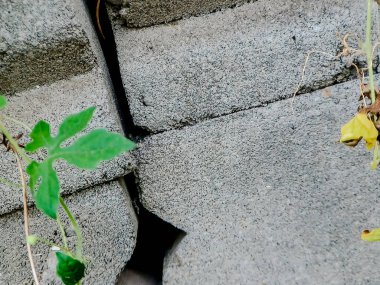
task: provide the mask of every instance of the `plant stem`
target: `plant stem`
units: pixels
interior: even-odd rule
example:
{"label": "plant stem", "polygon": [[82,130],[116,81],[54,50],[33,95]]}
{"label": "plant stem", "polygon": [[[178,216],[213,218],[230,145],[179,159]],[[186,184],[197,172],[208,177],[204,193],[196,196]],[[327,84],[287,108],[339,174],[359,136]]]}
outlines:
{"label": "plant stem", "polygon": [[29,126],[22,122],[18,120],[8,116],[4,115],[1,116],[1,117],[14,123],[21,126],[22,127],[26,130],[30,132],[32,132],[32,130]]}
{"label": "plant stem", "polygon": [[0,178],[0,183],[1,183],[8,186],[18,188],[22,188],[22,185],[20,184],[15,183],[3,178]]}
{"label": "plant stem", "polygon": [[8,140],[13,149],[23,160],[29,164],[30,162],[31,164],[31,159],[28,158],[30,157],[27,157],[23,149],[20,148],[18,144],[15,140],[10,134],[1,121],[0,124],[0,132],[2,132]]}
{"label": "plant stem", "polygon": [[370,94],[371,98],[371,102],[373,105],[376,99],[375,95],[373,67],[372,52],[372,30],[371,32],[372,24],[372,1],[374,0],[368,0],[367,9],[366,33],[365,50],[367,58],[368,69],[369,81]]}
{"label": "plant stem", "polygon": [[54,243],[53,243],[46,239],[39,237],[37,237],[37,241],[46,245],[52,248],[53,247],[55,247],[59,249],[59,251],[61,251],[71,256],[72,254],[68,248],[64,247],[62,247]]}
{"label": "plant stem", "polygon": [[63,198],[61,196],[60,198],[60,203],[62,207],[66,213],[73,227],[74,232],[76,233],[77,239],[76,253],[76,257],[81,260],[82,258],[83,239],[82,236],[81,231],[78,224],[67,206],[65,203]]}
{"label": "plant stem", "polygon": [[100,23],[100,14],[99,16],[100,8],[101,0],[97,0],[96,9],[96,18],[97,26],[104,40],[105,38],[105,36],[103,32],[102,27]]}
{"label": "plant stem", "polygon": [[[22,163],[19,155],[16,151],[15,153],[16,157],[21,180],[22,184],[23,198],[24,220],[24,225],[25,237],[27,241],[27,239],[29,235],[29,219],[28,215],[27,194],[27,190],[26,181],[24,176]],[[36,285],[39,285],[39,283],[36,271],[34,262],[31,248],[30,244],[26,241],[27,250],[30,263],[34,280]]]}
{"label": "plant stem", "polygon": [[58,212],[57,215],[57,220],[56,220],[58,225],[60,229],[62,240],[63,243],[65,248],[68,248],[67,243],[67,239],[64,228],[63,223],[62,225]]}

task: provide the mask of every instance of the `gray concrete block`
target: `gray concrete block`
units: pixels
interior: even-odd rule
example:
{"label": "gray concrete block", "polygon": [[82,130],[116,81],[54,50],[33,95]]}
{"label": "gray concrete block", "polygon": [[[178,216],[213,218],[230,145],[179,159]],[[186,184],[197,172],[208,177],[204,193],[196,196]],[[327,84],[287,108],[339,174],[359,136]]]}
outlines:
{"label": "gray concrete block", "polygon": [[167,258],[164,273],[164,284],[376,284],[380,283],[379,260],[380,248],[378,243],[367,243],[360,240],[360,234],[363,229],[380,226],[380,198],[378,189],[379,171],[370,170],[371,155],[361,142],[354,150],[338,143],[341,128],[356,112],[359,93],[357,81],[351,81],[327,89],[296,97],[292,108],[291,99],[275,102],[267,106],[239,112],[178,130],[174,130],[151,136],[142,143],[138,152],[141,199],[146,208],[187,233],[172,255]]}
{"label": "gray concrete block", "polygon": [[211,0],[207,1],[197,0],[151,0],[147,1],[141,0],[109,0],[107,1],[120,7],[117,7],[118,15],[128,27],[142,27],[165,23],[184,18],[217,11],[223,9],[250,2],[250,0]]}
{"label": "gray concrete block", "polygon": [[89,40],[77,15],[81,13],[76,10],[76,0],[67,0],[63,1],[55,0],[38,0],[34,1],[22,0],[15,1],[0,1],[0,92],[12,92],[24,90],[30,87],[52,82],[88,71],[95,65],[96,60],[90,46]]}
{"label": "gray concrete block", "polygon": [[[137,230],[137,222],[132,205],[125,188],[115,181],[83,191],[66,198],[67,203],[78,220],[81,226],[85,240],[84,247],[84,254],[88,261],[87,274],[84,284],[115,284],[118,275],[129,259],[134,248]],[[0,267],[0,284],[4,285],[23,284],[32,284],[32,279],[29,262],[27,256],[24,238],[22,212],[20,211],[0,217],[0,250],[1,254]],[[38,211],[32,208],[30,226],[32,234],[48,237],[51,241],[59,242],[60,237],[59,230],[53,220],[47,218]],[[53,267],[46,262],[50,250],[44,245],[33,246],[33,251],[40,279],[43,284],[56,284],[51,277]],[[72,231],[68,231],[69,243],[75,243],[75,236]],[[69,230],[68,221],[64,222]]]}
{"label": "gray concrete block", "polygon": [[[17,93],[8,97],[9,103],[4,113],[25,123],[31,127],[40,120],[44,120],[50,123],[52,127],[52,133],[56,134],[59,125],[66,116],[80,111],[91,106],[97,106],[93,119],[88,128],[82,134],[96,128],[104,128],[110,131],[122,133],[120,124],[112,95],[112,90],[103,73],[100,69],[94,68],[91,72],[52,84]],[[95,171],[79,170],[62,161],[58,161],[56,168],[61,181],[62,189],[65,193],[68,193],[120,177],[130,172],[133,162],[131,154],[125,154],[115,159],[101,164]],[[21,190],[10,188],[0,183],[0,215],[21,207]],[[1,177],[18,183],[19,179],[16,162],[13,154],[2,147],[0,151],[2,162],[0,166]],[[7,120],[7,124],[15,135],[26,130]],[[42,159],[45,154],[41,152],[33,158]]]}
{"label": "gray concrete block", "polygon": [[[306,53],[313,50],[323,51],[334,56],[340,51],[340,38],[347,33],[362,35],[366,9],[365,1],[350,2],[341,0],[326,1],[280,0],[259,1],[223,11],[203,16],[179,21],[175,23],[141,29],[127,29],[115,23],[115,33],[122,75],[135,124],[152,132],[157,132],[197,122],[241,110],[247,109],[292,96],[300,80],[302,67],[305,60]],[[314,54],[309,63],[301,92],[309,92],[351,78],[354,71],[347,68],[346,63],[320,54]]]}

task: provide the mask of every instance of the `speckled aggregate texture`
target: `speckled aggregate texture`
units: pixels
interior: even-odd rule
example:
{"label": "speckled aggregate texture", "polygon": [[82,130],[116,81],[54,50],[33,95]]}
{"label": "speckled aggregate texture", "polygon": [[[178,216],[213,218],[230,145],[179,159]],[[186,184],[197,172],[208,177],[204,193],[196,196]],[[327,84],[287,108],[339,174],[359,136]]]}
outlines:
{"label": "speckled aggregate texture", "polygon": [[320,50],[333,56],[313,54],[307,66],[305,80],[302,84],[304,93],[350,79],[355,71],[348,68],[345,62],[333,57],[341,51],[341,38],[348,32],[361,35],[366,11],[366,1],[325,0],[321,1],[285,0],[269,0],[250,3],[236,8],[198,17],[194,17],[169,24],[140,29],[128,29],[115,23],[114,28],[123,80],[135,124],[152,132],[156,132],[174,128],[241,110],[263,105],[292,96],[300,80],[302,67],[307,53],[313,50]]}
{"label": "speckled aggregate texture", "polygon": [[48,83],[82,73],[91,69],[95,65],[96,59],[90,47],[89,41],[75,14],[75,9],[69,0],[18,0],[14,1],[0,1],[0,92],[13,92],[23,90],[34,86]]}
{"label": "speckled aggregate texture", "polygon": [[365,150],[363,143],[352,149],[338,143],[341,126],[355,114],[359,92],[357,80],[294,98],[294,103],[289,99],[215,119],[192,126],[152,136],[142,143],[139,153],[139,176],[143,204],[151,211],[187,233],[173,254],[166,259],[163,284],[379,284],[380,248],[377,243],[366,243],[360,240],[361,229],[379,227],[380,199],[377,183],[380,172],[370,170],[371,153]]}
{"label": "speckled aggregate texture", "polygon": [[119,15],[128,27],[142,27],[165,23],[183,18],[217,11],[225,8],[232,7],[246,3],[251,1],[249,0],[209,0],[207,1],[199,0],[125,0],[108,0],[108,2],[113,4],[118,5]]}
{"label": "speckled aggregate texture", "polygon": [[[87,276],[84,284],[93,285],[115,284],[117,276],[131,256],[135,243],[137,227],[137,221],[129,198],[125,188],[115,181],[83,191],[66,199],[68,204],[81,226],[85,240],[84,247],[84,254],[88,261]],[[2,262],[0,262],[0,284],[4,285],[25,284],[32,284],[32,278],[24,240],[22,211],[0,217],[0,249]],[[31,215],[30,228],[32,233],[47,237],[52,240],[59,242],[59,230],[54,222],[33,209]],[[44,245],[33,246],[33,250],[42,284],[62,284],[52,281],[52,267],[46,263],[50,249]],[[75,235],[71,229],[68,234],[70,244],[75,243]],[[70,225],[65,221],[68,230]]]}
{"label": "speckled aggregate texture", "polygon": [[[96,106],[94,116],[89,126],[81,135],[95,128],[104,128],[110,131],[122,133],[120,124],[112,97],[111,89],[101,69],[95,68],[91,72],[74,77],[69,80],[62,80],[50,85],[24,91],[8,97],[9,101],[5,114],[13,117],[31,126],[43,119],[52,125],[52,135],[56,134],[59,125],[67,115],[81,111],[91,106]],[[94,171],[80,170],[60,160],[55,164],[61,181],[62,189],[66,193],[71,192],[114,179],[129,173],[133,160],[129,152],[115,159],[102,164]],[[13,189],[0,183],[0,215],[21,207],[22,203],[20,189]],[[0,166],[1,176],[18,183],[19,179],[15,157],[3,147],[0,151],[2,162]],[[7,122],[14,135],[26,131],[11,122]],[[37,158],[42,158],[47,154],[42,151],[38,153]]]}

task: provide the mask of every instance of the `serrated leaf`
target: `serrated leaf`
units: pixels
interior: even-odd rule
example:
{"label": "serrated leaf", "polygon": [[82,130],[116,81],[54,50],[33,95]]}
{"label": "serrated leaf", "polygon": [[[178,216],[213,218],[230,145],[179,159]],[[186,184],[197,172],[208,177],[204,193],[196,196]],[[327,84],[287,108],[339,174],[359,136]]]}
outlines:
{"label": "serrated leaf", "polygon": [[[57,212],[59,204],[59,181],[56,172],[53,168],[52,161],[48,160],[41,163],[38,163],[34,161],[27,166],[26,171],[29,176],[30,176],[29,185],[31,189],[36,203],[36,207],[48,216],[53,219],[57,219]],[[37,185],[38,183],[38,188],[35,192]]]}
{"label": "serrated leaf", "polygon": [[61,125],[60,125],[58,134],[56,138],[55,139],[57,144],[61,143],[65,140],[71,137],[72,137],[81,131],[86,128],[92,117],[95,109],[95,107],[91,107],[89,108],[76,114],[71,115],[65,118]]}
{"label": "serrated leaf", "polygon": [[56,252],[57,262],[56,272],[57,274],[65,285],[74,285],[76,284],[84,277],[85,273],[85,266],[82,262],[67,255],[61,252]]}
{"label": "serrated leaf", "polygon": [[0,109],[1,109],[5,108],[7,104],[7,100],[5,96],[1,95],[0,96]]}
{"label": "serrated leaf", "polygon": [[136,144],[119,134],[110,132],[103,129],[97,129],[81,137],[70,146],[62,149],[57,153],[54,154],[66,160],[67,162],[80,168],[89,169],[93,169],[97,167],[99,163],[105,160],[109,160],[124,152],[134,149]]}
{"label": "serrated leaf", "polygon": [[[72,137],[86,127],[91,119],[95,108],[92,107],[73,115],[68,116],[60,126],[57,137],[52,137],[50,131],[50,125],[44,121],[40,121],[34,128],[30,136],[33,140],[24,148],[28,151],[33,152],[43,147],[47,149],[48,153],[47,157],[44,162],[40,163],[33,161],[27,168],[27,172],[30,177],[29,184],[38,208],[44,213],[50,217],[56,220],[59,201],[59,181],[56,173],[53,167],[54,161],[60,158],[64,159],[69,163],[81,168],[90,169],[96,168],[101,161],[108,160],[113,158],[123,152],[135,148],[135,144],[119,134],[109,132],[103,129],[95,130],[77,139],[72,145],[62,148],[60,145],[67,139]],[[33,190],[37,188],[37,192]]]}
{"label": "serrated leaf", "polygon": [[25,147],[25,150],[30,152],[34,152],[40,148],[44,147],[49,148],[52,142],[52,138],[50,132],[50,126],[47,122],[43,121],[39,121],[35,126],[30,134],[31,139],[32,137],[32,142],[28,143]]}
{"label": "serrated leaf", "polygon": [[25,150],[30,152],[34,152],[40,148],[45,147],[50,151],[54,151],[62,142],[75,135],[79,132],[83,130],[88,124],[92,117],[95,107],[92,107],[76,114],[71,115],[67,116],[59,128],[58,135],[53,138],[50,132],[50,125],[44,121],[38,122],[33,129],[30,135],[33,141],[25,146]]}

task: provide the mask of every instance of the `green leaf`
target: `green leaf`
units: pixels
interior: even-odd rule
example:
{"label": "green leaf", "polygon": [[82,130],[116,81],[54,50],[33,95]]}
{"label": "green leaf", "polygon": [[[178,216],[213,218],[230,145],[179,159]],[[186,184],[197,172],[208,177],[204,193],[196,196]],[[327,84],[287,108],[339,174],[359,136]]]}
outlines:
{"label": "green leaf", "polygon": [[33,141],[25,146],[25,150],[30,152],[34,152],[40,148],[44,147],[51,151],[55,149],[64,141],[73,136],[84,129],[88,124],[92,117],[95,107],[92,107],[76,114],[71,115],[67,116],[61,125],[60,124],[58,135],[52,139],[50,131],[50,126],[47,122],[43,121],[38,122],[35,126],[30,135]]}
{"label": "green leaf", "polygon": [[7,104],[7,100],[5,96],[1,95],[0,96],[0,109],[1,109],[5,108]]}
{"label": "green leaf", "polygon": [[95,109],[95,107],[91,107],[89,108],[76,114],[66,117],[64,121],[62,123],[59,128],[59,131],[57,136],[55,139],[58,144],[62,143],[65,140],[73,136],[81,131],[86,128],[92,117]]}
{"label": "green leaf", "polygon": [[[41,210],[45,214],[53,219],[57,219],[57,212],[59,204],[59,181],[56,172],[53,168],[51,160],[47,160],[41,163],[38,163],[34,161],[27,166],[26,171],[30,177],[29,185],[32,190],[33,195],[36,203],[37,208]],[[38,183],[39,183],[37,191],[34,191]]]}
{"label": "green leaf", "polygon": [[136,144],[119,134],[109,132],[103,129],[97,129],[81,137],[70,146],[59,150],[59,152],[54,154],[54,155],[64,159],[69,163],[81,168],[88,169],[94,169],[102,161],[111,159],[124,152],[134,149]]}
{"label": "green leaf", "polygon": [[29,186],[32,191],[33,196],[34,195],[34,191],[39,178],[39,172],[38,174],[39,168],[39,164],[35,161],[33,161],[27,166],[26,171],[26,172],[29,176]]}
{"label": "green leaf", "polygon": [[35,126],[32,131],[30,135],[31,139],[32,137],[32,142],[31,142],[25,146],[25,150],[30,152],[34,152],[40,148],[43,147],[49,148],[52,142],[52,138],[50,132],[50,126],[47,122],[43,121],[39,121]]}
{"label": "green leaf", "polygon": [[53,167],[55,160],[60,158],[64,159],[69,163],[81,168],[90,169],[96,168],[98,164],[102,161],[111,159],[123,152],[135,148],[135,144],[121,135],[101,129],[95,130],[85,135],[74,141],[72,145],[62,148],[60,145],[65,141],[84,129],[92,118],[95,108],[91,107],[81,112],[67,117],[60,126],[57,137],[51,137],[50,126],[46,121],[41,121],[37,123],[30,135],[33,141],[26,145],[25,149],[30,152],[34,152],[41,148],[46,148],[48,153],[47,157],[43,162],[39,163],[35,161],[29,164],[26,170],[30,177],[29,181],[29,185],[36,203],[37,208],[50,217],[56,220],[59,203],[59,181],[56,172]]}
{"label": "green leaf", "polygon": [[65,285],[74,285],[76,284],[84,277],[85,273],[85,266],[82,262],[67,255],[61,252],[56,252],[57,262],[56,272],[57,274]]}

